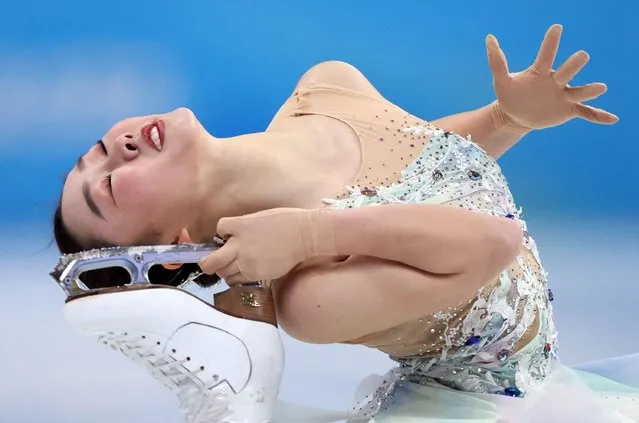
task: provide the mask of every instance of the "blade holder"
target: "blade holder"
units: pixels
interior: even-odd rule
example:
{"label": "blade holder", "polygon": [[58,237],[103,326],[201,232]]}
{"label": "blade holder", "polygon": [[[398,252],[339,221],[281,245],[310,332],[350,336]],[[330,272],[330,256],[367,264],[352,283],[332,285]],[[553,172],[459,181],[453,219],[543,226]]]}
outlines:
{"label": "blade holder", "polygon": [[152,266],[159,264],[177,263],[182,264],[199,262],[210,253],[223,246],[223,241],[216,237],[213,243],[201,244],[186,243],[174,245],[140,246],[128,247],[115,247],[83,251],[79,253],[65,255],[60,258],[58,263],[50,274],[69,297],[84,293],[93,290],[80,281],[80,276],[87,271],[117,267],[123,268],[130,274],[130,281],[121,285],[140,284],[151,284],[149,277],[149,272]]}

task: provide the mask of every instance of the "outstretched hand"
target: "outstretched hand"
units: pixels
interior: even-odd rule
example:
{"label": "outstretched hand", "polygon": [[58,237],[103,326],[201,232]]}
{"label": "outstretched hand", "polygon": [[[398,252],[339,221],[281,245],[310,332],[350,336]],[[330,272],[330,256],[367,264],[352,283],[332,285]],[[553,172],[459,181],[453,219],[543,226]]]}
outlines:
{"label": "outstretched hand", "polygon": [[552,69],[557,54],[562,31],[562,25],[553,25],[547,31],[535,61],[531,66],[522,72],[510,73],[505,55],[494,36],[490,34],[486,40],[489,63],[493,74],[493,81],[499,107],[513,125],[527,129],[541,129],[556,126],[578,117],[594,123],[611,124],[618,122],[618,117],[606,111],[583,104],[583,102],[594,99],[606,92],[607,88],[605,84],[596,82],[580,86],[572,87],[568,84],[586,64],[589,60],[589,55],[584,51],[578,51],[568,58],[556,71]]}

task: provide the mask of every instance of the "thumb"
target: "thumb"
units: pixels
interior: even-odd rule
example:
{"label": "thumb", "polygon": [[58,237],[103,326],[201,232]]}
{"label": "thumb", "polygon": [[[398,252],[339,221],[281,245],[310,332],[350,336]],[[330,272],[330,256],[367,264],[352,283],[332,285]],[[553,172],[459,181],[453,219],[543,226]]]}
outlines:
{"label": "thumb", "polygon": [[210,275],[215,273],[227,266],[237,258],[237,250],[231,239],[230,241],[217,250],[210,253],[198,263],[203,272]]}
{"label": "thumb", "polygon": [[509,75],[509,71],[507,62],[504,54],[500,47],[496,38],[491,34],[486,37],[486,43],[488,59],[491,70],[495,79],[503,79]]}

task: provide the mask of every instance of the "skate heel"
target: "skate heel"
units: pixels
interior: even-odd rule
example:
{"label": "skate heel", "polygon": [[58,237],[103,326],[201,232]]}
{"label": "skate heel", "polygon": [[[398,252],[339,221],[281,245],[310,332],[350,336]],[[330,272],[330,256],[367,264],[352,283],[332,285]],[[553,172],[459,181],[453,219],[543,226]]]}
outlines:
{"label": "skate heel", "polygon": [[235,317],[245,319],[266,323],[276,327],[278,326],[272,289],[256,284],[248,285],[236,285],[231,287],[225,291],[215,295],[214,300],[214,307],[222,312]]}

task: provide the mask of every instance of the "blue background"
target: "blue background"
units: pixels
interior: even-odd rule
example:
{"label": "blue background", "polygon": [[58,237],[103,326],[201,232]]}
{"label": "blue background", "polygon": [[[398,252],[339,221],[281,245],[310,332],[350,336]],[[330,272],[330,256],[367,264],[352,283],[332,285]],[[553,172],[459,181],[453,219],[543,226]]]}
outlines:
{"label": "blue background", "polygon": [[[223,136],[263,129],[303,72],[317,62],[332,59],[346,60],[359,68],[389,99],[426,120],[478,107],[493,99],[491,77],[485,57],[484,38],[490,31],[499,38],[513,72],[529,66],[547,27],[556,21],[565,25],[559,61],[583,47],[593,59],[572,84],[599,81],[609,84],[609,93],[592,103],[618,114],[622,120],[612,128],[578,121],[531,135],[501,161],[518,200],[532,213],[630,216],[639,212],[638,173],[632,170],[639,153],[634,114],[637,69],[635,7],[628,2],[575,2],[537,1],[514,7],[514,2],[429,2],[405,1],[400,3],[360,1],[280,2],[143,2],[117,0],[99,3],[70,1],[12,4],[0,15],[0,73],[16,79],[16,84],[28,84],[31,79],[48,86],[22,100],[3,94],[4,109],[17,100],[24,115],[16,117],[9,134],[2,130],[0,169],[1,197],[11,206],[0,209],[2,219],[40,221],[47,218],[57,199],[62,175],[81,151],[97,139],[117,120],[131,115],[162,112],[181,105],[192,107],[212,134]],[[155,85],[142,83],[141,96],[152,90],[157,101],[121,98],[104,103],[101,97],[113,97],[112,84],[103,83],[121,72],[133,76],[134,82],[154,74]],[[64,103],[64,87],[52,88],[74,72],[97,83],[81,99],[79,93],[66,100],[84,107],[70,105],[56,117],[44,106]]]}
{"label": "blue background", "polygon": [[[305,70],[323,60],[344,60],[357,66],[386,97],[412,113],[429,120],[482,106],[494,99],[483,39],[489,32],[498,36],[513,72],[525,69],[533,60],[547,27],[556,22],[565,26],[558,62],[580,49],[588,51],[592,60],[572,83],[607,82],[610,91],[592,104],[618,114],[621,122],[611,127],[574,120],[560,127],[530,134],[500,161],[540,247],[557,299],[556,311],[566,362],[578,362],[639,351],[639,341],[624,334],[635,332],[638,280],[633,262],[639,255],[639,183],[636,111],[639,31],[636,22],[638,5],[629,1],[562,0],[445,2],[408,0],[400,2],[342,1],[132,1],[0,2],[0,251],[4,291],[0,296],[0,328],[4,335],[0,356],[6,367],[0,387],[0,423],[48,421],[55,422],[134,420],[159,423],[180,421],[172,397],[124,359],[68,331],[60,312],[64,297],[46,273],[58,257],[51,242],[50,220],[65,174],[79,156],[118,120],[130,116],[165,112],[181,105],[192,108],[209,131],[219,137],[263,130]],[[338,346],[306,346],[286,338],[290,348],[283,397],[323,406],[347,406],[359,378],[390,366],[388,360],[372,351]]]}

